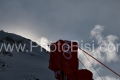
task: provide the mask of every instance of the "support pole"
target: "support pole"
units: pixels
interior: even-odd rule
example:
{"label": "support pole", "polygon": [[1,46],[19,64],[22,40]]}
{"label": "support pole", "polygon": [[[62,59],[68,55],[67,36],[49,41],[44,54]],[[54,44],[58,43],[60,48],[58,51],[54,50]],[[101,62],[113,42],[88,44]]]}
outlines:
{"label": "support pole", "polygon": [[60,80],[68,80],[66,75],[65,75],[63,71],[60,71]]}

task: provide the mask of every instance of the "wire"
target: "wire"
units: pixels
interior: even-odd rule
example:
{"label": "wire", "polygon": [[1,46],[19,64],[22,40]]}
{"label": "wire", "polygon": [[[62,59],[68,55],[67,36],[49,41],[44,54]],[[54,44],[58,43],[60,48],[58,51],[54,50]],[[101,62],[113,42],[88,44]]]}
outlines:
{"label": "wire", "polygon": [[83,50],[79,47],[80,51],[81,50],[88,55],[94,59],[105,67],[115,74],[119,77],[120,77],[120,75],[114,71],[104,64],[89,54],[87,52]]}
{"label": "wire", "polygon": [[87,69],[80,59],[78,59],[79,61],[83,66],[83,67]]}
{"label": "wire", "polygon": [[101,79],[102,80],[103,80],[102,76],[101,76],[94,66],[92,64],[89,59],[84,52],[83,53],[92,66],[97,73]]}

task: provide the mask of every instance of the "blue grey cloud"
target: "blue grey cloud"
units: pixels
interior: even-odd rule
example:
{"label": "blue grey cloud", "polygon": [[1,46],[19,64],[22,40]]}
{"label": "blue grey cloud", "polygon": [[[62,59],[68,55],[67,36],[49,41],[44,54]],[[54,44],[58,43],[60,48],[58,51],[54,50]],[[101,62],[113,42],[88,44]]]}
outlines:
{"label": "blue grey cloud", "polygon": [[[90,1],[86,1],[80,0],[81,1],[76,0],[76,1],[69,0],[63,1],[64,0],[59,1],[53,0],[29,0],[10,0],[12,1],[5,0],[1,0],[0,7],[0,24],[1,29],[8,29],[9,32],[9,28],[15,28],[20,29],[21,31],[26,28],[30,30],[32,29],[32,31],[27,34],[32,33],[33,33],[36,35],[36,39],[41,37],[44,36],[54,40],[57,40],[61,38],[68,39],[75,39],[79,40],[84,39],[84,40],[88,39],[90,30],[94,28],[95,25],[101,25],[106,26],[106,28],[104,32],[104,34],[115,34],[119,36],[119,34],[120,18],[119,13],[120,15],[120,9],[119,11],[120,4],[119,0],[113,1],[112,0],[106,1],[100,0],[96,1],[94,0]],[[14,29],[13,30],[14,33]]]}

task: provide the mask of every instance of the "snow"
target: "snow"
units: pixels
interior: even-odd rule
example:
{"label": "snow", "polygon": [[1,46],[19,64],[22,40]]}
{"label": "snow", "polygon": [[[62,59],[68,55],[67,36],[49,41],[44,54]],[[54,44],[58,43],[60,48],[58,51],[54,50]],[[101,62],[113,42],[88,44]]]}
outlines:
{"label": "snow", "polygon": [[[0,53],[0,80],[55,80],[53,71],[52,71],[48,69],[49,61],[49,52],[47,52],[43,49],[42,53],[40,50],[41,47],[40,46],[33,49],[33,52],[16,52],[15,50],[12,52],[8,52],[13,55],[11,56],[7,55],[9,54],[4,54],[2,50]],[[30,49],[29,46],[30,46],[29,41],[31,40],[27,39],[26,39],[22,37],[11,33],[7,33],[2,31],[0,31],[0,37],[1,35],[0,40],[1,40],[6,37],[8,36],[12,38],[12,39],[16,41],[17,40],[24,39],[23,42],[24,44],[25,42],[27,46],[26,46],[28,50]],[[4,42],[8,42],[9,41],[5,39],[2,43],[1,41],[0,44],[2,44]]]}

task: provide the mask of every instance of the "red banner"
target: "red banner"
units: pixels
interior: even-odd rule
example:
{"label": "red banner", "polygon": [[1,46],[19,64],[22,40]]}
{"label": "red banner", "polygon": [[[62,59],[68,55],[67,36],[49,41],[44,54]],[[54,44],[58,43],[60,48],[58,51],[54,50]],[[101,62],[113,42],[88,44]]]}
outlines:
{"label": "red banner", "polygon": [[[61,80],[58,78],[60,78],[60,74],[57,72],[62,71],[64,72],[64,74],[69,78],[66,80],[92,80],[91,76],[92,78],[90,71],[86,70],[78,70],[78,60],[77,56],[78,52],[78,44],[77,42],[73,42],[65,40],[60,40],[55,43],[52,43],[50,47],[50,56],[49,65],[49,69],[53,70],[55,72],[55,76],[57,80]],[[85,77],[86,74],[86,79]],[[84,79],[81,79],[82,78]]]}

